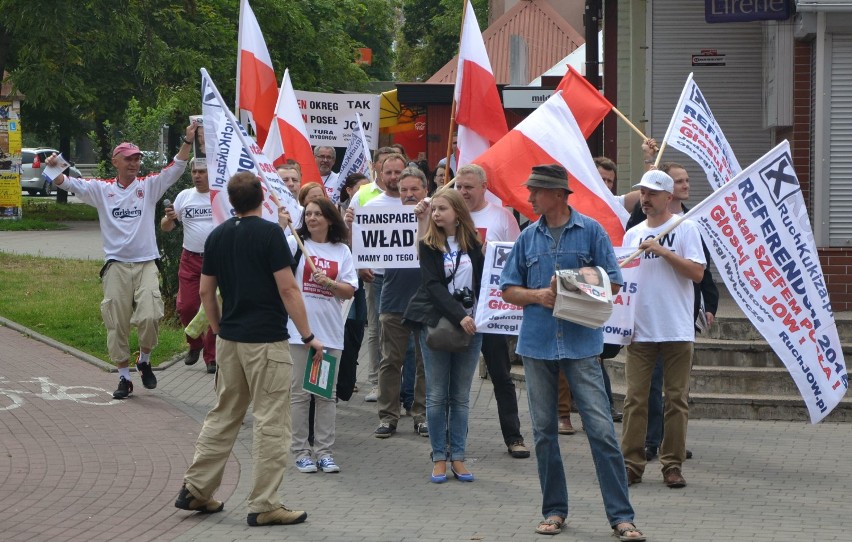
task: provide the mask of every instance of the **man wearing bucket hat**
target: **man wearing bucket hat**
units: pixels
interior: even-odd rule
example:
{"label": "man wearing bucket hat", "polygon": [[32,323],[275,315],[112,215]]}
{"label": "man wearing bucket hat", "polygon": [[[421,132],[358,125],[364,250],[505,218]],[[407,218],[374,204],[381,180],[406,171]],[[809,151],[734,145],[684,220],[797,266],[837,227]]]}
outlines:
{"label": "man wearing bucket hat", "polygon": [[663,363],[663,385],[667,401],[664,419],[664,435],[660,450],[664,484],[673,489],[686,486],[681,470],[686,454],[686,439],[689,381],[695,334],[693,310],[695,294],[693,283],[702,282],[706,262],[697,225],[689,221],[682,221],[672,230],[679,218],[670,209],[674,188],[673,178],[661,170],[649,170],[634,188],[639,189],[641,207],[647,219],[626,232],[623,242],[624,247],[637,247],[644,251],[637,281],[646,295],[638,295],[635,303],[635,323],[633,341],[627,348],[626,378],[627,388],[624,409],[622,447],[629,485],[641,482],[646,464],[644,448],[647,425],[649,391],[654,367],[659,355]]}
{"label": "man wearing bucket hat", "polygon": [[[173,204],[165,207],[165,212],[160,222],[161,231],[168,232],[173,231],[178,223],[183,224],[183,249],[181,254],[178,275],[179,286],[176,301],[176,309],[183,327],[187,326],[197,314],[201,304],[199,288],[205,241],[214,227],[206,161],[201,157],[192,161],[191,171],[194,187],[183,190],[177,195]],[[185,365],[193,365],[198,361],[203,348],[203,357],[208,373],[215,374],[216,370],[215,352],[216,336],[209,327],[201,336],[193,338],[187,335],[186,339],[189,346],[189,351],[184,360]]]}
{"label": "man wearing bucket hat", "polygon": [[561,369],[567,377],[588,437],[608,521],[614,532],[621,540],[646,540],[634,523],[634,512],[629,500],[623,459],[620,451],[597,357],[603,349],[603,334],[601,328],[590,328],[553,317],[552,313],[556,295],[551,288],[556,270],[594,266],[601,266],[608,273],[615,294],[623,281],[609,237],[599,223],[568,206],[569,187],[567,172],[560,164],[534,166],[525,185],[529,192],[528,200],[540,218],[521,233],[510,254],[501,276],[500,287],[506,301],[523,307],[524,315],[516,351],[522,356],[542,495],[542,520],[535,529],[538,534],[553,535],[561,531],[568,514],[567,484],[558,438],[557,377]]}
{"label": "man wearing bucket hat", "polygon": [[[134,390],[129,369],[129,334],[131,325],[137,326],[140,351],[137,366],[144,388],[155,389],[158,382],[150,365],[150,353],[158,341],[159,322],[163,315],[163,305],[159,288],[159,250],[156,243],[154,224],[155,205],[168,188],[178,180],[185,170],[197,127],[194,122],[187,127],[180,149],[173,162],[165,167],[159,174],[137,179],[142,153],[134,143],[124,142],[115,147],[112,154],[112,162],[118,173],[114,179],[74,179],[61,174],[53,181],[58,188],[75,193],[81,200],[97,209],[106,261],[101,271],[104,294],[101,311],[107,332],[108,354],[119,370],[119,385],[112,397],[125,400]],[[55,166],[57,158],[55,154],[47,159],[48,166]]]}

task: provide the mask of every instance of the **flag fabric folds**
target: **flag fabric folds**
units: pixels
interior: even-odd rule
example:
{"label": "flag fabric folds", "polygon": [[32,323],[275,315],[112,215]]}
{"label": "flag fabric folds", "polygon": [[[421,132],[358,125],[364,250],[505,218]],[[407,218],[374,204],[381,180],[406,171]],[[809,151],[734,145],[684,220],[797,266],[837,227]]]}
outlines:
{"label": "flag fabric folds", "polygon": [[800,392],[809,411],[812,423],[816,423],[828,415],[844,396],[848,388],[848,378],[843,352],[802,191],[794,171],[788,142],[784,141],[690,210],[684,217],[696,223],[719,271],[732,297],[789,371]]}
{"label": "flag fabric folds", "polygon": [[606,229],[614,246],[620,246],[629,214],[606,187],[598,172],[583,135],[561,92],[557,91],[552,97],[488,150],[474,161],[486,170],[489,189],[501,199],[505,205],[511,206],[532,220],[537,218],[528,201],[528,191],[523,185],[529,176],[533,165],[559,163],[569,172],[569,186],[573,193],[568,200],[572,208],[598,221]]}
{"label": "flag fabric folds", "polygon": [[277,83],[269,53],[256,18],[247,0],[241,0],[238,42],[237,95],[236,107],[249,117],[256,135],[258,143],[263,147],[268,134],[278,94]]}
{"label": "flag fabric folds", "polygon": [[685,153],[702,167],[713,189],[716,190],[742,170],[731,147],[711,111],[704,97],[690,72],[664,138],[666,144]]}
{"label": "flag fabric folds", "polygon": [[202,107],[206,159],[209,175],[210,193],[214,223],[218,225],[234,215],[227,193],[227,184],[231,177],[238,172],[247,171],[254,173],[261,180],[264,190],[264,197],[262,213],[263,218],[274,222],[278,221],[277,215],[278,207],[284,205],[296,225],[301,218],[301,211],[296,200],[281,180],[271,162],[237,121],[225,104],[218,90],[206,70],[201,68],[201,85]]}
{"label": "flag fabric folds", "polygon": [[289,70],[285,70],[268,137],[263,147],[264,154],[277,166],[282,164],[288,159],[294,159],[301,167],[301,176],[302,184],[310,182],[321,182],[321,178],[308,137],[306,128],[289,75]]}
{"label": "flag fabric folds", "polygon": [[558,85],[556,91],[563,91],[563,98],[568,105],[579,127],[585,138],[590,136],[608,113],[612,110],[613,106],[595,87],[574,68],[569,65],[568,70]]}
{"label": "flag fabric folds", "polygon": [[325,185],[325,188],[330,198],[335,204],[339,203],[342,190],[347,177],[354,173],[361,173],[370,178],[370,171],[372,167],[372,162],[365,133],[364,134],[362,120],[359,113],[356,111],[356,118],[355,129],[351,132],[349,143],[346,150],[337,176],[329,176],[333,181],[334,186]]}
{"label": "flag fabric folds", "polygon": [[508,132],[504,111],[496,86],[496,82],[472,5],[467,1],[460,46],[454,97],[456,104],[455,120],[458,126],[458,142],[459,154],[457,161],[459,167],[470,163]]}

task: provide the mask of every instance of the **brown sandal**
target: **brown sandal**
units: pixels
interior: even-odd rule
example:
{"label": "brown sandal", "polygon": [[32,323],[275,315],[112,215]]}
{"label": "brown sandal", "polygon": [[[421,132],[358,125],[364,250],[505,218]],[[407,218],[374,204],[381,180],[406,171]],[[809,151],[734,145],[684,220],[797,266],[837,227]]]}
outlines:
{"label": "brown sandal", "polygon": [[[536,534],[551,535],[555,535],[560,533],[564,525],[565,520],[556,516],[555,518],[549,518],[541,521],[535,529]],[[556,527],[553,529],[547,528],[549,527]]]}
{"label": "brown sandal", "polygon": [[[618,525],[625,524],[629,526],[627,527],[619,529],[617,525],[613,527],[613,536],[618,537],[620,541],[625,542],[629,541],[636,542],[642,542],[646,541],[646,538],[641,531],[640,532],[632,522],[624,522]],[[635,533],[639,536],[626,536],[630,533]]]}

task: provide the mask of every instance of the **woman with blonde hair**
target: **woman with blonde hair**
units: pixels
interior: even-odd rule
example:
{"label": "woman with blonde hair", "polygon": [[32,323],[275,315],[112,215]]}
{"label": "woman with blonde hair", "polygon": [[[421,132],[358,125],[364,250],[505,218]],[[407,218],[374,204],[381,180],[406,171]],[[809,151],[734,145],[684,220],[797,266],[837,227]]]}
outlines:
{"label": "woman with blonde hair", "polygon": [[[469,212],[461,196],[454,190],[441,190],[432,199],[428,227],[419,244],[419,249],[422,283],[409,305],[404,315],[405,320],[421,327],[420,338],[426,375],[426,412],[433,464],[431,482],[442,483],[447,480],[447,461],[456,480],[472,482],[475,478],[464,465],[468,422],[470,390],[482,343],[482,335],[476,332],[473,316],[476,294],[479,290],[484,260],[481,243]],[[468,346],[461,353],[431,349],[426,340],[426,326],[435,326],[442,316],[471,336]]]}

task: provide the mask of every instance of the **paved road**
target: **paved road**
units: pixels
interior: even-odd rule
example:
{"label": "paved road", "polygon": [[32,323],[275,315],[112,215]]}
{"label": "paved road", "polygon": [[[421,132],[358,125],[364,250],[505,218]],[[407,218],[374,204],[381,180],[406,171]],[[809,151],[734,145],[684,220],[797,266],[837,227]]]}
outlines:
{"label": "paved road", "polygon": [[[429,484],[428,440],[415,435],[410,417],[402,420],[399,433],[386,441],[370,436],[377,422],[375,403],[364,403],[362,394],[339,406],[336,458],[343,471],[338,474],[302,474],[289,467],[281,491],[283,502],[309,512],[307,523],[293,527],[249,528],[245,522],[251,451],[250,420],[244,425],[218,496],[227,502],[223,513],[205,517],[174,509],[173,503],[202,420],[213,401],[212,379],[201,367],[178,364],[158,373],[160,385],[155,392],[139,388],[130,401],[109,401],[116,376],[8,328],[0,327],[0,538],[5,541],[80,540],[164,540],[217,542],[242,540],[377,541],[544,540],[532,532],[539,514],[540,496],[534,459],[511,459],[501,444],[491,384],[476,378],[471,393],[469,464],[478,479],[473,483]],[[639,525],[654,541],[715,540],[801,541],[850,540],[845,519],[849,496],[847,477],[852,467],[852,434],[847,425],[713,420],[691,421],[689,443],[697,456],[684,467],[689,486],[682,490],[667,490],[653,466],[648,469],[644,482],[630,489]],[[562,450],[569,477],[571,508],[567,529],[556,540],[611,541],[585,435],[562,436]],[[531,441],[525,390],[519,390],[522,426]],[[55,386],[95,387],[60,389]]]}

